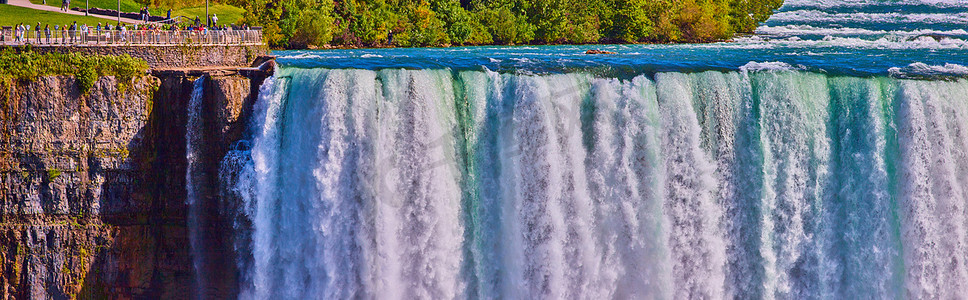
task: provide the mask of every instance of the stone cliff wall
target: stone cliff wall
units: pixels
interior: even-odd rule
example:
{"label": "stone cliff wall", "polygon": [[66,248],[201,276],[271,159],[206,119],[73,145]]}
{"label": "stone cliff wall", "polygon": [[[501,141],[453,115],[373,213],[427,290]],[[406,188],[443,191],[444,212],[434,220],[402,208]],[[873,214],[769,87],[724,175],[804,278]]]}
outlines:
{"label": "stone cliff wall", "polygon": [[[55,52],[60,53],[74,53],[108,55],[116,55],[127,54],[133,57],[144,59],[152,69],[181,68],[230,67],[248,67],[255,58],[266,53],[268,49],[263,45],[163,45],[141,46],[109,45],[101,46],[32,46],[32,50],[39,53]],[[25,47],[14,47],[21,52]]]}
{"label": "stone cliff wall", "polygon": [[[101,78],[87,94],[81,94],[72,76],[51,76],[28,82],[6,82],[0,85],[0,250],[0,295],[5,299],[83,298],[112,299],[150,298],[183,299],[193,298],[193,270],[186,225],[185,156],[186,109],[195,78],[184,76],[142,77],[121,85],[112,77]],[[227,298],[235,294],[235,271],[226,224],[218,214],[218,198],[214,195],[218,163],[230,142],[237,140],[262,78],[252,80],[238,76],[214,76],[207,80],[202,110],[204,139],[212,142],[203,148],[204,190],[202,194],[204,231],[207,252],[203,253],[205,272],[214,279],[203,293],[214,298]]]}

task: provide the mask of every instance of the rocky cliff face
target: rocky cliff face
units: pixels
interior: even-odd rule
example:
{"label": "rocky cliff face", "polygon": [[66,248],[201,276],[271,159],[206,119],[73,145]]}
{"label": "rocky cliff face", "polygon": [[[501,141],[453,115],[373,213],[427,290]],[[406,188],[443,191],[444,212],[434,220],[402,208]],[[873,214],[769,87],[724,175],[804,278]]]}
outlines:
{"label": "rocky cliff face", "polygon": [[[83,298],[192,298],[193,269],[186,222],[185,185],[185,136],[186,112],[194,78],[174,75],[161,78],[146,76],[121,84],[111,77],[100,78],[88,94],[82,94],[71,76],[44,77],[30,82],[7,82],[0,84],[0,248],[0,294],[4,299]],[[225,298],[234,294],[234,270],[230,244],[220,232],[226,226],[219,215],[215,186],[218,162],[230,143],[241,134],[242,120],[255,97],[252,81],[242,76],[212,76],[206,83],[202,111],[204,141],[208,141],[202,151],[203,186],[209,187],[202,191],[203,225],[207,252],[203,253],[206,273],[214,279],[203,293],[212,297]]]}

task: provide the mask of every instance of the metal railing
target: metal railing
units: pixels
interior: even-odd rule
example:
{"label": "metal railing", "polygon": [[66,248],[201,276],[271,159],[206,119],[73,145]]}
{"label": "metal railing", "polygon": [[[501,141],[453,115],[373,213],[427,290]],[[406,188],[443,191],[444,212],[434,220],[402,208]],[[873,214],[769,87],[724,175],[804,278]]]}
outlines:
{"label": "metal railing", "polygon": [[82,46],[105,45],[256,45],[263,44],[262,34],[261,30],[130,30],[126,31],[110,30],[96,30],[78,31],[60,30],[40,31],[32,30],[20,31],[5,28],[0,30],[0,45],[23,45],[27,44],[49,46]]}

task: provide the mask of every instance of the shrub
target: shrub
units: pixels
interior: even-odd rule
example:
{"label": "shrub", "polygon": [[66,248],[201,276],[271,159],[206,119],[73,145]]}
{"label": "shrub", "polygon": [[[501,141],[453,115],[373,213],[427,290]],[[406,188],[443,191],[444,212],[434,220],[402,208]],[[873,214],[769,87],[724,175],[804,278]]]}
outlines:
{"label": "shrub", "polygon": [[132,78],[146,74],[149,65],[144,60],[125,55],[116,56],[96,55],[91,55],[76,53],[47,53],[41,54],[28,49],[18,52],[8,47],[0,52],[0,78],[11,78],[21,80],[34,80],[42,76],[65,75],[73,75],[77,81],[82,93],[87,93],[100,76],[116,76],[119,83],[130,82]]}

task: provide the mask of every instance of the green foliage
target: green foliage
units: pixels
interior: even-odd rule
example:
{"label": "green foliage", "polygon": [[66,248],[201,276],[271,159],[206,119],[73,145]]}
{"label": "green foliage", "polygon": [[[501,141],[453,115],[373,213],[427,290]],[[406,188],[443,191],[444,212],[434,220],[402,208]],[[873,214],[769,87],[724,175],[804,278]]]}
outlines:
{"label": "green foliage", "polygon": [[100,76],[116,76],[119,83],[130,82],[132,78],[145,74],[149,68],[146,61],[125,55],[118,56],[88,55],[77,53],[48,53],[42,54],[26,49],[19,53],[10,48],[0,51],[0,78],[12,78],[20,80],[33,80],[41,76],[62,75],[73,75],[77,81],[82,93],[86,93],[94,84]]}
{"label": "green foliage", "polygon": [[535,30],[535,26],[527,21],[526,15],[520,14],[515,14],[509,7],[503,6],[483,9],[478,12],[479,22],[486,27],[494,43],[501,44],[520,44],[529,42],[534,39]]}
{"label": "green foliage", "polygon": [[782,0],[253,0],[246,3],[247,10],[243,22],[255,26],[261,26],[271,47],[308,48],[333,44],[345,46],[417,46],[503,44],[530,44],[680,42],[707,42],[727,39],[735,34],[752,32],[758,23],[764,21],[782,4]]}
{"label": "green foliage", "polygon": [[397,44],[407,47],[420,46],[431,46],[436,45],[449,44],[449,37],[446,30],[444,21],[440,19],[435,11],[431,10],[428,2],[424,1],[414,7],[410,7],[408,13],[404,15],[410,18],[404,24],[411,25],[396,36]]}
{"label": "green foliage", "polygon": [[54,169],[49,169],[51,170],[47,170],[48,177],[48,181],[52,182],[59,177],[62,173],[60,170]]}

